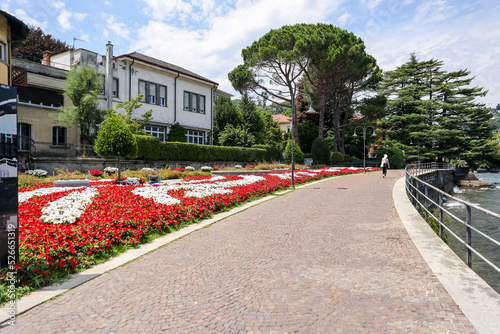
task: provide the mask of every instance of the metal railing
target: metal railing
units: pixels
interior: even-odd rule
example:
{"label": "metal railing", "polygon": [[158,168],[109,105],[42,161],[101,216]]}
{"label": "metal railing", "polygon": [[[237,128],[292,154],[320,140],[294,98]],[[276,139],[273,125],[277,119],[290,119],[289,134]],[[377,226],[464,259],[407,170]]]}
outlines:
{"label": "metal railing", "polygon": [[[472,269],[472,256],[473,252],[477,256],[497,272],[500,273],[500,268],[491,261],[476,248],[472,246],[472,235],[482,238],[478,244],[482,242],[488,243],[494,247],[496,252],[500,252],[500,242],[474,226],[473,221],[474,214],[482,213],[496,221],[498,227],[500,224],[500,214],[488,210],[453,196],[439,189],[435,186],[423,180],[435,180],[432,174],[436,174],[438,170],[448,170],[452,171],[454,167],[448,164],[429,163],[427,164],[408,165],[406,168],[406,192],[413,205],[422,213],[426,221],[432,219],[439,224],[439,236],[444,240],[446,231],[465,247],[467,252],[466,263]],[[465,208],[465,219],[458,217],[443,206],[446,201],[455,201],[461,203]],[[465,236],[459,236],[459,232],[454,231],[445,224],[445,214],[448,219],[452,219],[465,227]]]}

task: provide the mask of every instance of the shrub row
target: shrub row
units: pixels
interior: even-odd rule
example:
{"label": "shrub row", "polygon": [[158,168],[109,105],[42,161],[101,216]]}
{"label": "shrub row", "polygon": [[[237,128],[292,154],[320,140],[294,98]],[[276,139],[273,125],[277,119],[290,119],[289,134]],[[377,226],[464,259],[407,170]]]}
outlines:
{"label": "shrub row", "polygon": [[265,146],[252,148],[233,147],[202,145],[189,143],[175,142],[160,142],[157,138],[150,136],[136,135],[138,147],[138,159],[149,160],[180,161],[244,161],[248,162],[259,161],[272,161],[278,160],[273,156],[278,156],[280,152],[274,152],[273,148]]}

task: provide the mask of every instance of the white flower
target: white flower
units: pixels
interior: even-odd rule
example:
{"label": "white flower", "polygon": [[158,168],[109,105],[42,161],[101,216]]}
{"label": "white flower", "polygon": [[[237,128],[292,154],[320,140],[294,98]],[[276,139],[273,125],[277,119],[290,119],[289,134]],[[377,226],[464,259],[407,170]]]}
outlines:
{"label": "white flower", "polygon": [[142,168],[141,171],[151,172],[155,170],[156,169],[146,167],[144,168]]}
{"label": "white flower", "polygon": [[152,199],[156,202],[162,204],[169,205],[180,204],[181,201],[169,195],[168,194],[169,187],[157,186],[153,187],[149,186],[147,187],[142,187],[134,189],[131,193],[141,196],[145,198]]}
{"label": "white flower", "polygon": [[77,191],[69,193],[68,195],[50,203],[47,207],[42,208],[42,213],[41,220],[46,223],[59,224],[67,223],[72,224],[79,220],[81,216],[89,205],[92,203],[94,196],[98,194],[98,190],[96,188],[88,187],[82,192]]}
{"label": "white flower", "polygon": [[194,171],[195,169],[195,168],[191,166],[189,166],[185,167],[185,170],[188,171]]}
{"label": "white flower", "polygon": [[34,170],[28,170],[24,173],[31,175],[42,177],[43,176],[47,176],[48,174],[49,173],[45,170],[40,169],[36,169]]}
{"label": "white flower", "polygon": [[239,169],[244,168],[240,165],[235,165],[234,168]]}
{"label": "white flower", "polygon": [[104,172],[109,173],[107,174],[111,174],[114,173],[118,171],[118,168],[114,167],[106,167],[104,170]]}
{"label": "white flower", "polygon": [[83,188],[84,187],[54,187],[50,188],[42,188],[31,191],[22,192],[18,194],[18,203],[22,203],[30,199],[35,196],[42,196],[58,192],[61,192],[69,190],[75,190]]}
{"label": "white flower", "polygon": [[203,171],[211,171],[212,169],[212,167],[208,166],[202,166],[200,169]]}

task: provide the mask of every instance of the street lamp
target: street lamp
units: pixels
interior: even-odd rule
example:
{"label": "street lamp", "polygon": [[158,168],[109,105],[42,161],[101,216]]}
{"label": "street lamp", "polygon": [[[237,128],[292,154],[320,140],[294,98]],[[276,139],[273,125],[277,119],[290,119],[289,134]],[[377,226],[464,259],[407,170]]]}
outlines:
{"label": "street lamp", "polygon": [[[296,114],[295,97],[293,97],[292,100],[292,116],[291,137],[291,188],[295,190],[294,173],[295,168],[294,149],[294,120],[296,120]],[[312,99],[309,95],[305,93],[300,94],[308,96],[311,100],[310,108],[309,109],[306,113],[315,114],[319,113],[313,109],[312,103]]]}
{"label": "street lamp", "polygon": [[365,145],[366,137],[366,130],[371,127],[373,130],[372,136],[376,136],[375,129],[373,126],[358,126],[354,129],[354,133],[353,137],[357,137],[356,131],[358,128],[362,128],[363,130],[363,163],[364,173],[366,173],[366,166],[365,162],[366,156],[366,143]]}

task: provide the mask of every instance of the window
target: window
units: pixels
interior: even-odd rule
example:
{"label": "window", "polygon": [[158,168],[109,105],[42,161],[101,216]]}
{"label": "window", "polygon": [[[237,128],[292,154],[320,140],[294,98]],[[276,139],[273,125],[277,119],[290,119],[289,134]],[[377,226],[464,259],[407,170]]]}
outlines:
{"label": "window", "polygon": [[18,144],[19,142],[18,150],[21,151],[30,151],[31,145],[31,125],[29,124],[23,123],[19,123],[17,124]]}
{"label": "window", "polygon": [[52,144],[56,146],[62,146],[66,145],[66,135],[67,131],[66,128],[57,126],[54,126],[53,129]]}
{"label": "window", "polygon": [[148,134],[157,137],[161,142],[165,141],[166,135],[166,130],[164,127],[148,126],[144,126],[144,131]]}
{"label": "window", "polygon": [[186,130],[186,142],[191,143],[200,144],[204,144],[205,142],[205,133],[196,131]]}
{"label": "window", "polygon": [[6,48],[5,43],[4,45],[1,41],[0,43],[0,60],[5,61],[6,61]]}
{"label": "window", "polygon": [[184,110],[190,110],[190,93],[185,91],[184,94]]}
{"label": "window", "polygon": [[205,113],[205,96],[185,91],[184,94],[184,110],[190,111],[198,113]]}
{"label": "window", "polygon": [[164,106],[166,106],[166,87],[164,86],[159,86],[159,105]]}
{"label": "window", "polygon": [[151,83],[149,85],[149,103],[154,104],[156,104],[156,85]]}
{"label": "window", "polygon": [[112,96],[115,97],[119,97],[119,83],[118,79],[114,78],[113,79]]}
{"label": "window", "polygon": [[147,97],[146,90],[146,84],[148,84],[144,81],[139,80],[139,94],[141,94],[143,95],[141,101],[142,102],[146,102],[146,95]]}
{"label": "window", "polygon": [[162,106],[167,106],[167,87],[162,85],[145,81],[139,80],[139,94],[143,94],[143,97],[140,102],[144,102],[152,104],[156,104]]}

